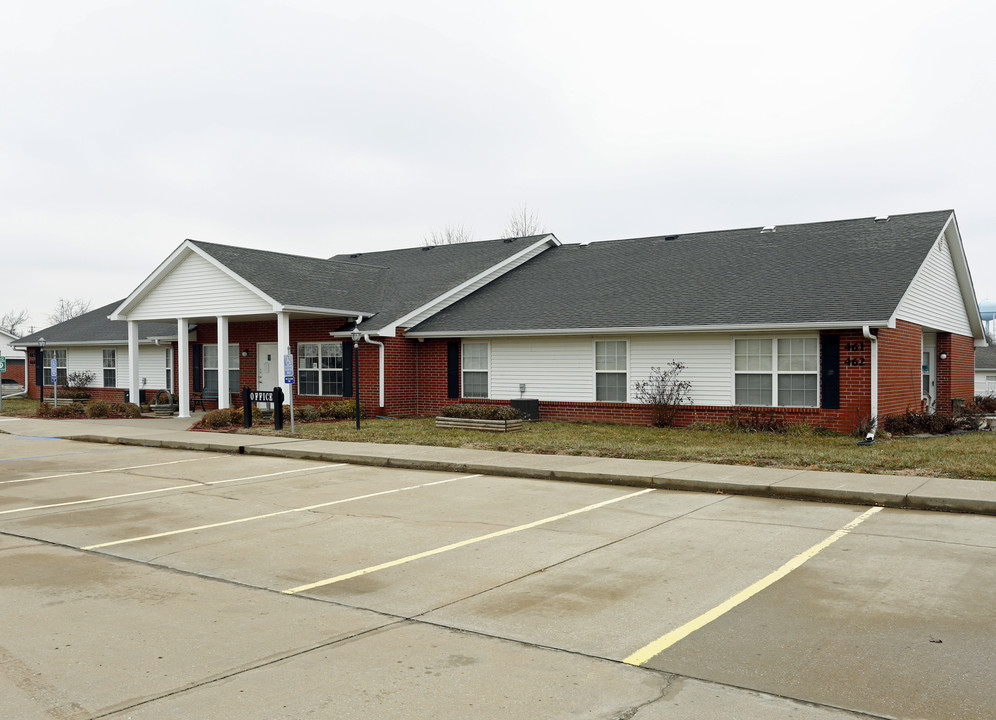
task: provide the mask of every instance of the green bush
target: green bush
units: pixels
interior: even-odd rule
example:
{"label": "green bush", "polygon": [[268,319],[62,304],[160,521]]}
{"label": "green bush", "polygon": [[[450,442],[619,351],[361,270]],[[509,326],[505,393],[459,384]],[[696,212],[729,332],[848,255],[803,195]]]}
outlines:
{"label": "green bush", "polygon": [[[349,400],[339,400],[337,401],[327,401],[318,406],[317,411],[320,419],[329,419],[333,420],[350,419],[355,419],[355,401]],[[360,409],[360,417],[363,418],[367,416],[365,409],[361,404]]]}
{"label": "green bush", "polygon": [[122,416],[129,419],[140,418],[142,415],[142,410],[137,404],[131,403],[113,403],[111,406],[111,412],[116,415]]}
{"label": "green bush", "polygon": [[519,410],[505,405],[483,405],[461,404],[445,406],[439,411],[439,415],[445,417],[468,419],[509,420],[521,419],[522,415]]}
{"label": "green bush", "polygon": [[318,410],[313,406],[308,405],[304,405],[295,409],[295,414],[296,420],[303,422],[310,422],[317,421],[319,418]]}
{"label": "green bush", "polygon": [[244,419],[244,414],[242,408],[226,408],[214,410],[207,412],[201,420],[202,426],[209,429],[221,429],[236,426],[242,426]]}
{"label": "green bush", "polygon": [[106,418],[112,413],[112,406],[107,402],[101,399],[97,399],[91,401],[86,407],[86,415],[90,418]]}

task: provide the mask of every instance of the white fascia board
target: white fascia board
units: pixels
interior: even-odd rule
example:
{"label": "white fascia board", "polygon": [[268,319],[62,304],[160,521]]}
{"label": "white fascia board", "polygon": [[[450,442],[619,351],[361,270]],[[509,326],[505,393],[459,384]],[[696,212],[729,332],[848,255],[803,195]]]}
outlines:
{"label": "white fascia board", "polygon": [[292,312],[313,314],[320,315],[330,315],[361,318],[365,316],[369,317],[374,312],[370,311],[342,310],[342,309],[287,305],[282,305],[278,307],[280,312]]}
{"label": "white fascia board", "polygon": [[888,327],[888,320],[870,321],[808,323],[792,323],[768,325],[726,325],[694,326],[623,327],[595,328],[569,328],[487,331],[460,331],[414,332],[406,333],[406,337],[417,338],[494,337],[568,335],[673,334],[687,333],[776,332],[825,330],[837,329],[842,330],[860,328],[866,325],[875,328]]}
{"label": "white fascia board", "polygon": [[281,305],[274,299],[262,291],[247,280],[198,247],[195,243],[187,239],[165,260],[107,317],[111,320],[128,320],[128,313],[163,276],[167,274],[186,257],[187,253],[191,252],[196,254],[274,307],[274,312],[278,312]]}
{"label": "white fascia board", "polygon": [[[952,262],[970,326],[976,340],[985,338],[984,326],[976,299],[974,287],[955,215],[952,213],[931,245],[931,251],[940,240],[945,240],[951,251]],[[903,305],[921,273],[925,272],[925,268],[930,257],[929,250],[920,267],[901,298],[889,320],[889,328],[896,328],[897,313]]]}
{"label": "white fascia board", "polygon": [[[552,233],[544,236],[538,241],[500,262],[488,268],[457,286],[431,300],[388,325],[384,326],[377,331],[377,335],[394,336],[398,327],[404,327],[409,320],[437,306],[436,313],[449,305],[448,301],[463,290],[490,274],[498,270],[515,265],[522,256],[545,244],[555,247],[563,244]],[[495,279],[505,274],[501,273]]]}

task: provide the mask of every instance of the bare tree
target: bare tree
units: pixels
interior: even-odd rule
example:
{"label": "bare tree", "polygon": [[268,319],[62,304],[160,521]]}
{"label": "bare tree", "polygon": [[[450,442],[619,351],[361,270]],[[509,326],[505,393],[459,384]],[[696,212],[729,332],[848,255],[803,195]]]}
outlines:
{"label": "bare tree", "polygon": [[529,209],[527,204],[523,204],[522,208],[514,211],[507,220],[501,235],[502,238],[524,237],[528,236],[541,234],[547,232],[543,226],[536,212]]}
{"label": "bare tree", "polygon": [[57,324],[79,316],[89,311],[91,303],[91,300],[59,298],[55,311],[46,316],[52,324]]}
{"label": "bare tree", "polygon": [[448,225],[440,230],[433,230],[430,235],[424,238],[424,246],[430,246],[444,245],[469,242],[473,240],[473,233],[462,224],[458,225]]}
{"label": "bare tree", "polygon": [[20,326],[27,322],[29,316],[25,309],[20,311],[10,311],[0,315],[0,328],[4,329],[15,335],[20,335],[21,331]]}

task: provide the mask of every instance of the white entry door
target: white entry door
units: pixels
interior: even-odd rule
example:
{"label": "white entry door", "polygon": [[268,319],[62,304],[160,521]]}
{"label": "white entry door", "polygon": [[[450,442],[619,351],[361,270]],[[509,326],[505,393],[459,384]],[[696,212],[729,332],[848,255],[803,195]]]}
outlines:
{"label": "white entry door", "polygon": [[[280,369],[276,343],[258,343],[257,348],[256,377],[256,391],[272,391],[278,384],[280,379],[279,375]],[[271,409],[273,405],[260,403],[260,407]]]}

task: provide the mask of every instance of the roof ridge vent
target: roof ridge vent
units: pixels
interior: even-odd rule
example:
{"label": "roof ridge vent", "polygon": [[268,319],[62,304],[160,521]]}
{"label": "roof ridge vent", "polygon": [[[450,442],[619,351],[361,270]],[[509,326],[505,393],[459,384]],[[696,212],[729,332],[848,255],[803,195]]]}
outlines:
{"label": "roof ridge vent", "polygon": [[883,222],[887,222],[891,219],[889,215],[879,215],[874,218],[874,221],[877,223]]}
{"label": "roof ridge vent", "polygon": [[504,238],[503,241],[505,243],[511,243],[515,242],[516,238]]}
{"label": "roof ridge vent", "polygon": [[664,236],[664,240],[667,241],[672,241],[678,239],[679,235],[674,234],[676,235],[668,235]]}
{"label": "roof ridge vent", "polygon": [[773,233],[777,231],[777,226],[775,225],[767,225],[769,226],[764,226],[761,231],[761,233]]}
{"label": "roof ridge vent", "polygon": [[425,245],[420,249],[423,251],[428,251],[432,249],[433,249],[434,246],[430,245]]}

